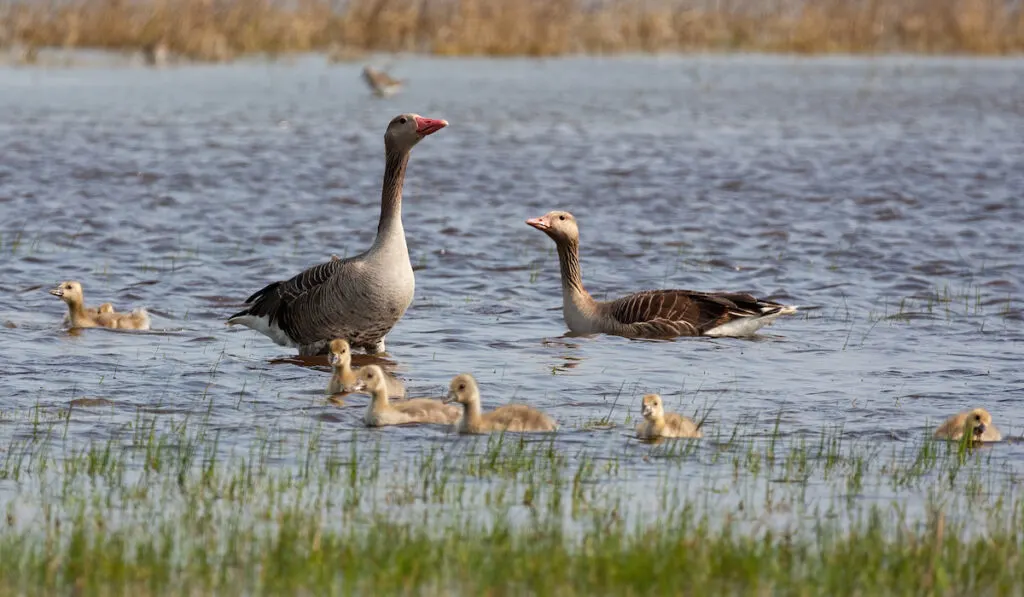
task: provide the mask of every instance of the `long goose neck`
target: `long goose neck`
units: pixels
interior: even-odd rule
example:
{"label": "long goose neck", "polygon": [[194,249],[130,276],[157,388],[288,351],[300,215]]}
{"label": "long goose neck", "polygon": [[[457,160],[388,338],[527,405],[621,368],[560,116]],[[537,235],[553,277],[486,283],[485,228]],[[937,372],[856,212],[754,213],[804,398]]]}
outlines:
{"label": "long goose neck", "polygon": [[407,167],[410,155],[409,150],[401,150],[387,147],[385,157],[386,164],[383,179],[380,218],[375,246],[391,240],[404,240],[404,230],[402,226],[401,215],[402,191]]}
{"label": "long goose neck", "polygon": [[382,411],[386,410],[390,407],[388,394],[385,386],[381,388],[371,391],[371,409],[374,411]]}
{"label": "long goose neck", "polygon": [[577,240],[563,240],[556,243],[560,266],[563,295],[568,298],[591,298],[583,286],[579,258],[579,246]]}

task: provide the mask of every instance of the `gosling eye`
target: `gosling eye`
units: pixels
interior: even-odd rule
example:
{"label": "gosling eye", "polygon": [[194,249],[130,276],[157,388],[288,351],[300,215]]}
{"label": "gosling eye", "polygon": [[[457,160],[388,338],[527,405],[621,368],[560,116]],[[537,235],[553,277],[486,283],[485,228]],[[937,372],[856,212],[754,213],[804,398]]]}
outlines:
{"label": "gosling eye", "polygon": [[560,215],[559,217],[559,221],[560,220],[564,221],[565,220],[565,216],[564,215]]}
{"label": "gosling eye", "polygon": [[974,417],[976,421],[980,421],[981,419],[980,415],[976,414]]}
{"label": "gosling eye", "polygon": [[463,383],[464,384],[459,384],[458,389],[460,391],[465,389],[465,384]]}

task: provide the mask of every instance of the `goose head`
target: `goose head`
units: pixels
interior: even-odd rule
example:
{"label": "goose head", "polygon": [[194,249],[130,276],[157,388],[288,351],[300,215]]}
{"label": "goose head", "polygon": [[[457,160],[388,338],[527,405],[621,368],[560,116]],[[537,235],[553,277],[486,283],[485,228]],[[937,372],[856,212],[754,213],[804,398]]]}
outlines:
{"label": "goose head", "polygon": [[526,220],[527,224],[543,232],[553,239],[557,243],[574,243],[578,242],[579,236],[578,226],[576,220],[572,214],[566,211],[551,211],[543,216]]}
{"label": "goose head", "polygon": [[442,401],[446,403],[457,402],[464,405],[468,405],[479,400],[479,394],[477,385],[474,378],[469,373],[464,373],[456,376],[451,380],[448,393]]}
{"label": "goose head", "polygon": [[386,388],[386,383],[383,371],[378,365],[368,365],[363,367],[359,370],[358,379],[361,391],[368,393],[373,393]]}
{"label": "goose head", "polygon": [[385,135],[385,147],[390,151],[407,152],[421,140],[425,137],[445,128],[448,124],[447,120],[426,118],[411,112],[394,117],[388,125]]}
{"label": "goose head", "polygon": [[344,339],[339,338],[331,341],[329,346],[330,352],[328,356],[328,360],[332,367],[339,368],[343,368],[351,365],[351,355],[349,343]]}
{"label": "goose head", "polygon": [[83,292],[81,284],[76,281],[65,281],[49,291],[50,294],[59,297],[66,303],[81,303],[83,300]]}
{"label": "goose head", "polygon": [[663,416],[663,406],[661,397],[656,394],[650,394],[643,396],[641,410],[642,414],[645,419],[656,419]]}
{"label": "goose head", "polygon": [[992,417],[988,411],[982,408],[978,408],[970,411],[964,424],[964,433],[970,432],[973,438],[980,439],[987,429],[992,423]]}

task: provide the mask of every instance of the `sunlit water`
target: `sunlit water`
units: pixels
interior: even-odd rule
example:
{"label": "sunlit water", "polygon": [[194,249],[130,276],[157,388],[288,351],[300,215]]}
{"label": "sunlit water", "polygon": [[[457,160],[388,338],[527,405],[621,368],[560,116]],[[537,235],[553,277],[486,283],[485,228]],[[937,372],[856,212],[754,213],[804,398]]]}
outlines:
{"label": "sunlit water", "polygon": [[[406,185],[404,223],[416,272],[416,301],[388,338],[389,358],[415,395],[437,396],[456,372],[471,371],[481,384],[485,408],[516,399],[548,411],[562,424],[556,447],[622,459],[634,483],[657,478],[662,464],[631,436],[643,392],[661,392],[669,409],[707,417],[706,434],[765,435],[779,419],[780,433],[816,435],[837,423],[858,442],[917,443],[939,420],[968,406],[986,406],[1005,435],[1019,435],[1024,422],[1022,360],[1024,268],[1024,62],[1002,60],[723,58],[574,59],[545,61],[400,59],[392,70],[411,82],[391,100],[373,100],[358,77],[360,64],[330,67],[313,56],[290,64],[244,64],[155,70],[135,69],[0,70],[0,309],[2,353],[0,447],[20,437],[31,409],[64,407],[76,397],[106,398],[114,405],[73,411],[65,437],[73,443],[107,439],[140,416],[209,418],[226,450],[242,451],[267,433],[324,427],[324,441],[350,441],[367,399],[352,395],[342,407],[324,400],[328,368],[279,360],[294,354],[253,331],[223,325],[251,292],[335,255],[350,255],[369,247],[377,226],[385,124],[404,110],[450,120],[450,127],[415,148]],[[565,338],[554,243],[523,221],[553,209],[570,209],[581,222],[584,283],[599,299],[659,287],[744,291],[791,304],[819,307],[766,328],[759,338],[635,341],[613,337]],[[151,334],[88,330],[74,337],[60,327],[65,305],[44,291],[64,279],[82,280],[90,305],[110,300],[121,310],[146,305],[155,317]],[[364,432],[398,460],[456,438],[430,426]],[[1005,443],[992,448],[993,462],[1023,471],[1024,445]],[[731,474],[728,464],[698,457],[708,469],[683,483]],[[608,417],[617,428],[588,431],[583,424]],[[697,452],[717,449],[710,439]]]}

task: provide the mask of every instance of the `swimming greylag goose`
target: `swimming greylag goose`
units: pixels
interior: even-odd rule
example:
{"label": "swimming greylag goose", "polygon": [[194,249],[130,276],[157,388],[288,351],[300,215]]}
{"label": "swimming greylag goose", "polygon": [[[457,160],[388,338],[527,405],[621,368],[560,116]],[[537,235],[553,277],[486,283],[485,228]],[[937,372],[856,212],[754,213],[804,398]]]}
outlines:
{"label": "swimming greylag goose", "polygon": [[266,335],[279,345],[298,348],[300,355],[307,356],[325,352],[331,339],[340,337],[369,352],[384,352],[385,336],[401,318],[412,301],[415,283],[401,218],[402,188],[411,149],[423,138],[447,126],[446,120],[431,119],[412,114],[402,114],[391,120],[385,134],[385,159],[380,218],[374,243],[367,251],[346,259],[334,259],[312,267],[286,281],[273,282],[245,300],[249,307],[228,319],[227,324],[241,324]]}
{"label": "swimming greylag goose", "polygon": [[519,432],[549,432],[558,429],[554,420],[543,412],[522,404],[508,404],[486,413],[481,413],[480,395],[475,379],[469,374],[459,374],[452,379],[445,402],[457,402],[463,405],[463,415],[458,424],[458,432],[464,434],[484,434],[496,431]]}
{"label": "swimming greylag goose", "polygon": [[382,98],[390,97],[399,91],[403,85],[404,81],[392,78],[391,76],[382,70],[376,69],[370,66],[365,66],[362,72],[362,76],[364,80],[371,89],[375,96]]}
{"label": "swimming greylag goose", "polygon": [[747,294],[737,293],[699,292],[679,289],[642,291],[613,301],[598,302],[583,287],[579,259],[579,233],[574,215],[564,211],[552,211],[542,217],[526,220],[527,224],[546,233],[555,242],[559,258],[563,293],[563,314],[565,322],[572,332],[580,334],[603,333],[628,337],[661,338],[680,336],[745,336],[772,322],[779,316],[796,312],[797,308],[759,299]]}
{"label": "swimming greylag goose", "polygon": [[702,433],[694,422],[689,418],[676,413],[665,413],[661,397],[656,394],[644,395],[642,402],[642,414],[645,420],[637,426],[636,430],[639,437],[643,439],[653,439],[661,437],[668,438],[702,438]]}
{"label": "swimming greylag goose", "polygon": [[[344,392],[352,392],[358,389],[359,384],[356,373],[351,366],[351,353],[349,343],[343,339],[335,339],[330,342],[330,351],[328,359],[333,368],[332,377],[327,389],[327,393],[332,395]],[[383,372],[389,398],[405,398],[405,388],[401,381]]]}
{"label": "swimming greylag goose", "polygon": [[79,328],[102,327],[114,329],[127,329],[148,330],[150,325],[150,317],[144,308],[138,308],[130,313],[119,314],[113,311],[113,306],[109,303],[105,303],[98,309],[85,307],[83,288],[78,281],[64,281],[48,292],[53,295],[61,298],[67,305],[69,310],[66,319],[73,328]]}
{"label": "swimming greylag goose", "polygon": [[459,409],[453,405],[444,404],[439,400],[417,398],[390,404],[384,373],[378,365],[366,365],[359,370],[358,378],[364,385],[362,391],[371,395],[371,401],[364,416],[364,423],[369,427],[418,423],[452,424],[459,419]]}
{"label": "swimming greylag goose", "polygon": [[940,426],[934,433],[934,438],[956,441],[960,441],[966,431],[971,434],[975,441],[986,442],[996,442],[1002,439],[1000,431],[993,425],[991,413],[982,408],[978,408],[960,413],[951,417]]}

